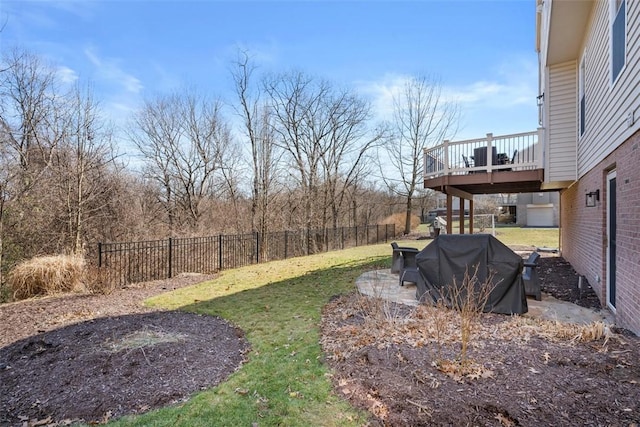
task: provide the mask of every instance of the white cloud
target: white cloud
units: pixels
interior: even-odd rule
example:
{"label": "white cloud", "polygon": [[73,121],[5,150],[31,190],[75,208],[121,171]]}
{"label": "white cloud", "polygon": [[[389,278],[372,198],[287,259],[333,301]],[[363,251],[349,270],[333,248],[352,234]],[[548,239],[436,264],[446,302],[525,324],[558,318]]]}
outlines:
{"label": "white cloud", "polygon": [[71,84],[77,81],[79,77],[76,71],[66,66],[59,66],[56,71],[59,79],[62,83],[67,84]]}
{"label": "white cloud", "polygon": [[65,12],[76,17],[87,20],[91,18],[95,15],[98,4],[99,3],[91,1],[67,0],[58,0],[47,2],[47,4],[51,7]]}
{"label": "white cloud", "polygon": [[[442,84],[442,96],[445,100],[455,102],[459,105],[463,119],[461,125],[467,132],[460,132],[458,136],[471,137],[481,136],[488,132],[501,132],[503,128],[507,132],[512,132],[520,126],[524,127],[520,131],[531,130],[530,122],[535,124],[537,117],[535,99],[537,92],[537,64],[528,59],[514,59],[497,65],[489,78],[478,79],[462,85],[450,85]],[[377,118],[387,120],[391,118],[393,110],[393,97],[398,94],[406,82],[412,76],[397,74],[386,74],[380,80],[356,83],[359,91],[370,99]],[[476,135],[469,135],[470,132],[481,132]],[[504,121],[508,116],[510,123]]]}
{"label": "white cloud", "polygon": [[356,86],[359,91],[371,100],[374,112],[378,119],[383,120],[387,120],[391,119],[393,112],[393,97],[397,96],[411,76],[396,74],[387,74],[377,81],[363,82],[357,82]]}
{"label": "white cloud", "polygon": [[523,82],[510,82],[504,83],[492,81],[479,81],[464,86],[444,88],[444,96],[449,99],[457,101],[462,108],[471,107],[487,107],[499,109],[503,109],[530,103],[535,102],[535,89]]}
{"label": "white cloud", "polygon": [[92,48],[86,48],[84,52],[91,63],[95,66],[97,74],[97,78],[118,86],[119,86],[128,92],[136,94],[140,93],[143,88],[142,82],[134,76],[124,71],[119,64],[119,60],[111,58],[105,59],[100,58],[93,50]]}

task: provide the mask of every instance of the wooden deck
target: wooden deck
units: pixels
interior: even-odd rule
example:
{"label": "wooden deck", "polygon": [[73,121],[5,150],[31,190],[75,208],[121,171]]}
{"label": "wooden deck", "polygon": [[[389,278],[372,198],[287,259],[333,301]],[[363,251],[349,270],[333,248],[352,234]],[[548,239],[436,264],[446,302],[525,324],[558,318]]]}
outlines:
{"label": "wooden deck", "polygon": [[518,193],[540,191],[544,176],[540,131],[500,136],[489,134],[484,138],[453,142],[445,140],[443,144],[424,150],[424,187],[448,194],[458,193],[477,194]]}

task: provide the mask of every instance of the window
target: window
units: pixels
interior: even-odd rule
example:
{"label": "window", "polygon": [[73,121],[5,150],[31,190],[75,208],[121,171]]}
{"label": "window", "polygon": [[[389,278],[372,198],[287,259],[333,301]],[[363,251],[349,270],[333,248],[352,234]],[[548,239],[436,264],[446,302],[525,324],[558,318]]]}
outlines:
{"label": "window", "polygon": [[585,76],[586,71],[585,64],[585,56],[584,53],[580,62],[578,80],[579,110],[579,134],[581,137],[584,133],[586,128],[585,118],[586,120],[586,115]]}
{"label": "window", "polygon": [[612,0],[612,15],[611,38],[611,50],[612,82],[616,81],[625,64],[626,58],[626,0]]}

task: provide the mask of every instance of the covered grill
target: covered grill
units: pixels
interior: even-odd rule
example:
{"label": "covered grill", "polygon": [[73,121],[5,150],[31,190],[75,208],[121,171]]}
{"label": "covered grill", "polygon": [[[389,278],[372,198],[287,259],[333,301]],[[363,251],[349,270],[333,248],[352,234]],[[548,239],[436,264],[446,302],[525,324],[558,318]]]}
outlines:
{"label": "covered grill", "polygon": [[471,277],[477,271],[477,287],[491,279],[492,290],[483,311],[506,314],[522,314],[528,311],[525,289],[522,275],[523,259],[494,237],[488,234],[460,235],[445,234],[437,237],[416,256],[416,261],[424,283],[418,283],[417,298],[422,301],[431,299],[434,303],[446,295],[451,295],[450,288],[455,284],[461,286],[467,272]]}

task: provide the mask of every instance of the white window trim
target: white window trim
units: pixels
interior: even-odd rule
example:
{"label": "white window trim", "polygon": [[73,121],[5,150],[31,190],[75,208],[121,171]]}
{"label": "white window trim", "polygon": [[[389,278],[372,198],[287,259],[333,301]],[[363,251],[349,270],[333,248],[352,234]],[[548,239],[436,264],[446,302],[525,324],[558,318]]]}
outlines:
{"label": "white window trim", "polygon": [[625,0],[620,1],[625,4],[625,29],[624,33],[625,37],[624,46],[625,60],[623,65],[615,79],[613,77],[613,27],[615,19],[620,8],[616,9],[616,0],[609,0],[609,12],[610,17],[609,28],[609,64],[610,86],[612,87],[620,80],[620,76],[624,73],[628,60],[628,51],[627,53],[628,42],[627,38],[628,32],[629,2]]}

